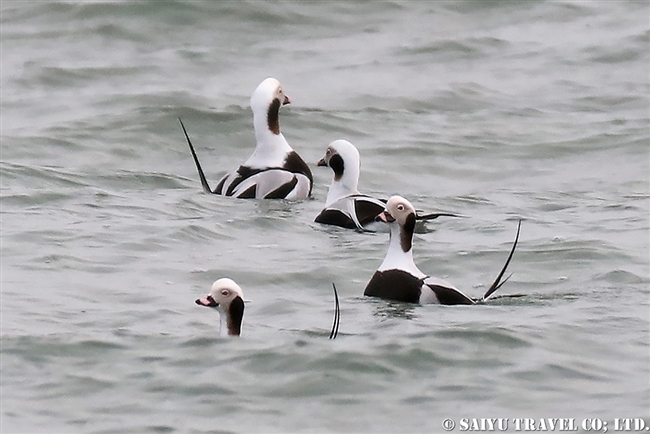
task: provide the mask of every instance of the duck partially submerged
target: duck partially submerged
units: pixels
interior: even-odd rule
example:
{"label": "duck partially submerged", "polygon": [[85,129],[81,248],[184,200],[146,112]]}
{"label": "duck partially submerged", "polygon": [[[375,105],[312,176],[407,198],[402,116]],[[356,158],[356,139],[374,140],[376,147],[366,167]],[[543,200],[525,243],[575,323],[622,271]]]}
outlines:
{"label": "duck partially submerged", "polygon": [[239,285],[229,278],[221,278],[214,282],[208,295],[195,301],[196,304],[203,306],[217,309],[220,316],[220,336],[240,336],[242,325],[245,306],[243,297],[243,292]]}
{"label": "duck partially submerged", "polygon": [[[214,282],[208,295],[202,298],[196,299],[195,303],[201,306],[213,308],[217,310],[220,316],[220,334],[222,337],[231,336],[241,336],[243,318],[245,306],[243,292],[240,286],[230,278],[221,278]],[[338,293],[336,287],[333,282],[333,287],[335,302],[334,320],[330,334],[328,339],[335,339],[338,335],[340,320],[340,309]]]}

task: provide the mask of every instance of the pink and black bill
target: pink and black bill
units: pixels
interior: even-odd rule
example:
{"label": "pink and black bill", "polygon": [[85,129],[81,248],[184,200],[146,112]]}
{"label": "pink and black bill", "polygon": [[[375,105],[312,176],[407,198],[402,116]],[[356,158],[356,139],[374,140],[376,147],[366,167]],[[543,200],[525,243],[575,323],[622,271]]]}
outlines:
{"label": "pink and black bill", "polygon": [[218,304],[211,295],[207,295],[206,297],[202,298],[196,299],[195,303],[202,306],[209,307],[218,307]]}
{"label": "pink and black bill", "polygon": [[[238,296],[232,299],[232,300],[227,308],[223,313],[226,315],[228,332],[229,335],[238,336],[241,334],[241,326],[242,324],[245,306],[242,298]],[[194,300],[196,304],[202,306],[214,308],[218,308],[219,305],[210,294],[205,297]]]}

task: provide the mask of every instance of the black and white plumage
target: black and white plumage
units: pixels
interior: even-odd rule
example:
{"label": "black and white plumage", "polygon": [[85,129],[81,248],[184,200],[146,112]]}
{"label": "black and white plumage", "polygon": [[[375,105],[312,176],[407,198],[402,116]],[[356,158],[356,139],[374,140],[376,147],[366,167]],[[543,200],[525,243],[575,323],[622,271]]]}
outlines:
{"label": "black and white plumage", "polygon": [[256,147],[252,155],[235,171],[225,175],[214,190],[210,188],[183,123],[179,119],[198,171],[203,188],[206,192],[240,198],[273,199],[302,200],[310,197],[313,181],[312,174],[308,166],[303,160],[290,146],[280,131],[279,120],[280,106],[288,104],[292,101],[283,91],[279,81],[273,78],[267,78],[257,88],[251,98],[250,103],[253,114],[253,119],[256,142]]}
{"label": "black and white plumage", "polygon": [[412,253],[413,230],[415,226],[416,216],[415,209],[407,200],[399,196],[393,196],[387,202],[385,211],[379,215],[378,219],[390,225],[390,238],[388,250],[382,263],[365,288],[364,295],[397,301],[423,304],[470,305],[485,300],[493,294],[507,279],[501,280],[513,256],[519,237],[521,221],[519,223],[516,237],[512,248],[504,266],[493,283],[481,299],[471,299],[445,280],[425,275],[414,263]]}
{"label": "black and white plumage", "polygon": [[[217,310],[220,316],[220,334],[222,337],[231,336],[240,336],[242,327],[245,306],[243,292],[240,286],[230,278],[221,278],[214,282],[208,295],[202,298],[196,299],[195,303],[201,306],[213,308]],[[335,339],[339,333],[340,315],[340,309],[338,293],[336,287],[333,282],[333,288],[335,300],[335,307],[333,324],[330,332],[329,339]]]}
{"label": "black and white plumage", "polygon": [[384,210],[385,202],[367,195],[361,194],[358,190],[358,182],[360,171],[360,158],[358,150],[348,140],[337,140],[330,143],[323,158],[316,165],[330,167],[334,172],[332,182],[328,191],[325,207],[314,220],[319,223],[334,225],[352,229],[367,229],[375,223],[375,217]]}
{"label": "black and white plumage", "polygon": [[[360,155],[356,147],[348,141],[340,139],[332,142],[328,145],[325,155],[317,162],[317,166],[326,166],[332,168],[333,176],[327,195],[325,207],[315,219],[315,222],[325,224],[338,226],[350,229],[367,230],[375,231],[380,230],[383,225],[376,221],[376,217],[385,209],[386,200],[375,198],[358,192],[358,184],[360,173]],[[424,215],[416,215],[416,220],[432,220],[441,216],[449,216],[458,217],[457,215],[448,213],[431,213]]]}
{"label": "black and white plumage", "polygon": [[229,278],[221,278],[213,283],[210,293],[205,297],[197,299],[195,303],[202,306],[214,308],[219,312],[220,318],[220,336],[239,336],[241,332],[244,310],[243,292],[239,285]]}

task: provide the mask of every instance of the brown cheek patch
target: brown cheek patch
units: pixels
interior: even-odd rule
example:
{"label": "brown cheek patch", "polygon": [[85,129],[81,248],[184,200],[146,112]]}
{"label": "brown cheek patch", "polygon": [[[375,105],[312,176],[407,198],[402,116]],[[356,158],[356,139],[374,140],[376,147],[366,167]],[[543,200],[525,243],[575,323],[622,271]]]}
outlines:
{"label": "brown cheek patch", "polygon": [[279,117],[279,110],[281,103],[279,99],[275,98],[269,106],[267,117],[268,128],[272,133],[276,135],[280,134]]}
{"label": "brown cheek patch", "polygon": [[342,157],[338,154],[334,154],[329,160],[329,164],[330,168],[334,171],[334,178],[337,182],[342,178],[344,171],[344,161]]}
{"label": "brown cheek patch", "polygon": [[241,328],[244,312],[245,307],[244,302],[240,297],[235,297],[231,303],[229,309],[229,322],[228,324],[229,334],[239,336],[241,333]]}
{"label": "brown cheek patch", "polygon": [[400,235],[400,241],[401,247],[404,252],[408,252],[412,247],[412,241],[416,220],[416,215],[412,213],[407,216]]}

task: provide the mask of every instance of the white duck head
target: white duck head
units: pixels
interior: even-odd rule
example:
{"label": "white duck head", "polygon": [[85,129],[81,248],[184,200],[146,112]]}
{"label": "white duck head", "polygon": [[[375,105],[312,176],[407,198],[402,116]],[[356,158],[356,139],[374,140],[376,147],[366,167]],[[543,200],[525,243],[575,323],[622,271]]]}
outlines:
{"label": "white duck head", "polygon": [[257,167],[278,165],[282,164],[287,153],[293,150],[280,132],[279,115],[280,107],[291,103],[291,98],[285,94],[281,85],[277,79],[270,77],[261,82],[254,92],[250,100],[250,105],[253,112],[254,127],[257,145],[255,151],[244,165],[251,167]]}
{"label": "white duck head", "polygon": [[412,250],[412,244],[414,231],[416,220],[416,210],[409,201],[400,196],[393,196],[387,201],[385,211],[378,215],[377,219],[389,224],[390,228],[390,238],[388,250],[384,260],[378,270],[381,271],[389,269],[401,269],[409,272],[418,277],[426,276],[417,267],[413,261]]}
{"label": "white duck head", "polygon": [[197,299],[195,303],[202,306],[209,307],[217,309],[220,315],[220,320],[221,328],[220,332],[221,336],[240,336],[244,310],[243,290],[232,279],[226,278],[221,278],[214,282],[211,289],[210,294],[205,297]]}
{"label": "white duck head", "polygon": [[357,148],[348,141],[340,139],[330,143],[323,158],[317,162],[317,166],[328,166],[334,171],[332,182],[329,188],[326,203],[326,207],[344,197],[354,194],[359,194],[358,189],[358,183],[360,171],[360,156]]}

